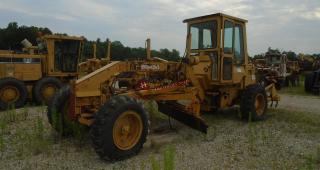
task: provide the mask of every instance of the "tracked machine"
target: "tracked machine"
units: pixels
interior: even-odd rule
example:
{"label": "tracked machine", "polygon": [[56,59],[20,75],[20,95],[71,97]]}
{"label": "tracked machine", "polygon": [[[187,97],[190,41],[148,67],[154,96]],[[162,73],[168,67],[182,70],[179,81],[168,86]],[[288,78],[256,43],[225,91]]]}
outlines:
{"label": "tracked machine", "polygon": [[146,60],[126,61],[113,61],[108,64],[73,82],[71,86],[67,86],[61,89],[54,97],[48,108],[48,119],[52,126],[62,135],[69,135],[74,133],[74,126],[85,126],[90,127],[90,132],[94,149],[102,159],[111,160],[121,160],[132,156],[138,153],[146,140],[149,129],[149,121],[148,114],[140,101],[147,100],[157,101],[159,111],[172,117],[190,127],[200,131],[206,133],[208,126],[201,116],[201,112],[213,112],[218,108],[223,109],[239,104],[242,118],[257,121],[265,119],[268,105],[268,101],[276,102],[280,100],[273,83],[264,88],[256,82],[254,66],[248,62],[246,34],[246,20],[219,13],[183,20],[187,24],[188,32],[186,46],[186,53],[181,62],[172,62],[150,56],[150,41],[148,44]]}

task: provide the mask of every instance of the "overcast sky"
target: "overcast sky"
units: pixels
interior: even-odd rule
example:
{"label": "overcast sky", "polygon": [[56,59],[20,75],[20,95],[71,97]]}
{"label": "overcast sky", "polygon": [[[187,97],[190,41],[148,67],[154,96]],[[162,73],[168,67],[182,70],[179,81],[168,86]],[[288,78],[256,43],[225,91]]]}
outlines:
{"label": "overcast sky", "polygon": [[313,53],[320,53],[320,0],[205,0],[93,0],[0,0],[0,27],[6,27],[9,22],[14,21],[21,25],[48,27],[54,32],[66,33],[72,35],[82,35],[91,40],[95,40],[100,37],[103,40],[108,37],[112,40],[120,40],[124,45],[132,47],[144,46],[144,42],[146,38],[152,38],[152,47],[156,49],[164,48],[177,49],[183,54],[185,45],[186,25],[182,23],[183,19],[220,12],[250,20],[247,26],[248,42],[248,48],[250,55],[265,52],[269,46],[283,50],[292,50],[296,52]]}

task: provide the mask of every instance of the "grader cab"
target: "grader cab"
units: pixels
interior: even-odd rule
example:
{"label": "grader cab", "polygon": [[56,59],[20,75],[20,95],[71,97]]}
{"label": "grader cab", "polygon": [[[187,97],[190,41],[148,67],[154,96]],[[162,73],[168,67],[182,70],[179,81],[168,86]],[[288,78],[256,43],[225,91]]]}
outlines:
{"label": "grader cab", "polygon": [[77,77],[78,73],[78,60],[81,53],[82,43],[84,39],[81,37],[77,37],[54,35],[46,35],[37,39],[38,45],[34,46],[26,39],[22,41],[24,47],[22,52],[7,51],[3,50],[0,54],[0,109],[7,109],[10,105],[14,105],[15,107],[19,107],[23,106],[28,98],[32,99],[39,104],[47,103],[56,91],[66,82]]}
{"label": "grader cab", "polygon": [[[210,15],[188,19],[184,21],[187,25],[188,31],[186,46],[186,54],[181,62],[172,62],[150,56],[150,45],[148,45],[147,56],[146,60],[126,61],[114,61],[75,81],[71,86],[67,86],[60,90],[54,97],[48,108],[48,118],[53,128],[63,135],[73,134],[74,124],[87,126],[91,127],[91,136],[93,145],[97,153],[102,159],[121,160],[137,154],[142,147],[149,130],[149,120],[147,111],[139,101],[152,100],[157,102],[159,111],[170,116],[186,125],[202,132],[206,133],[208,126],[201,116],[201,111],[212,112],[218,108],[223,109],[239,104],[243,119],[265,120],[268,101],[280,101],[273,84],[271,84],[265,88],[256,83],[254,68],[248,61],[246,34],[246,20],[219,13]],[[123,74],[131,75],[126,78],[128,83],[123,86],[118,85],[123,80]]]}

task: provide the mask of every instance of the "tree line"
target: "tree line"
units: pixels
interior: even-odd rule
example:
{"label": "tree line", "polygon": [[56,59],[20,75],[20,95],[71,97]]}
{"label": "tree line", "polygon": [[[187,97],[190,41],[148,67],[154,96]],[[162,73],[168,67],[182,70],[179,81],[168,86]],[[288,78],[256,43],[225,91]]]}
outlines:
{"label": "tree line", "polygon": [[17,51],[21,50],[22,46],[20,42],[26,38],[27,39],[33,44],[36,44],[36,38],[38,37],[38,33],[41,32],[44,34],[52,34],[51,30],[49,28],[45,28],[32,26],[28,27],[29,26],[20,26],[15,22],[10,22],[6,28],[0,28],[0,49],[5,50],[12,50]]}
{"label": "tree line", "polygon": [[[36,45],[37,41],[36,40],[40,32],[42,36],[43,35],[51,34],[68,35],[64,33],[53,33],[49,28],[45,28],[32,26],[19,26],[17,22],[10,22],[6,28],[0,28],[0,50],[8,50],[21,51],[22,48],[21,41],[26,38],[33,44]],[[125,46],[119,41],[114,41],[111,45],[111,56],[113,60],[126,60],[144,58],[146,57],[146,49],[141,47],[137,48],[133,48]],[[85,40],[83,52],[81,60],[83,61],[93,56],[93,43],[96,43],[97,48],[96,55],[98,58],[102,58],[106,56],[107,46],[107,40],[102,42],[99,38],[95,41]],[[170,50],[166,48],[158,50],[152,50],[151,55],[155,57],[159,57],[168,60],[175,61],[179,61],[180,57],[179,51],[175,49]]]}
{"label": "tree line", "polygon": [[[6,28],[0,28],[0,49],[5,50],[11,50],[18,51],[22,49],[21,41],[26,38],[33,44],[37,44],[36,40],[40,31],[43,35],[50,34],[68,35],[64,33],[53,33],[50,29],[45,27],[25,26],[19,26],[17,22],[10,22]],[[141,47],[137,48],[133,48],[125,46],[119,41],[114,41],[111,45],[111,55],[113,60],[126,60],[142,58],[146,58],[146,49]],[[99,38],[95,41],[86,40],[84,46],[83,52],[81,60],[83,61],[93,56],[93,49],[92,47],[93,43],[96,43],[97,49],[96,54],[98,58],[102,58],[106,56],[107,46],[107,41],[101,41]],[[167,60],[176,61],[180,60],[181,57],[178,50],[174,49],[170,50],[166,48],[158,50],[152,50],[151,55],[155,57],[159,57]],[[309,58],[318,59],[320,58],[320,54],[308,54],[296,53],[292,51],[283,51],[280,53],[286,54],[289,60],[298,60],[301,58]],[[280,52],[280,49],[273,49],[269,47],[268,51],[275,52]],[[256,54],[253,58],[262,58],[265,56],[262,54]]]}
{"label": "tree line", "polygon": [[[124,60],[139,59],[146,58],[146,48],[139,47],[137,48],[133,48],[124,46],[120,41],[113,41],[111,44],[111,56],[113,60]],[[86,41],[84,49],[84,58],[89,58],[87,57],[93,56],[93,49],[92,47],[95,42],[96,44],[96,54],[98,58],[102,58],[106,56],[107,50],[107,40],[103,41],[102,42],[99,38],[95,41]],[[177,61],[181,58],[180,57],[179,51],[175,49],[170,50],[166,48],[158,50],[151,50],[151,56],[157,57],[172,61]]]}

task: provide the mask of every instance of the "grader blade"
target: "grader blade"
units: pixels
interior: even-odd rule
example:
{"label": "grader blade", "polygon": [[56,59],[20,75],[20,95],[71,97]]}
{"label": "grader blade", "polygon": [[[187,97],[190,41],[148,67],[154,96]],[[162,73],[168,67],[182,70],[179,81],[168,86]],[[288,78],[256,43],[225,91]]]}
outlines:
{"label": "grader blade", "polygon": [[207,133],[207,129],[208,127],[203,120],[194,116],[190,113],[189,114],[186,110],[180,109],[177,106],[177,104],[175,104],[167,102],[158,102],[158,110],[163,113],[169,116],[186,125],[194,129],[204,133]]}

